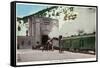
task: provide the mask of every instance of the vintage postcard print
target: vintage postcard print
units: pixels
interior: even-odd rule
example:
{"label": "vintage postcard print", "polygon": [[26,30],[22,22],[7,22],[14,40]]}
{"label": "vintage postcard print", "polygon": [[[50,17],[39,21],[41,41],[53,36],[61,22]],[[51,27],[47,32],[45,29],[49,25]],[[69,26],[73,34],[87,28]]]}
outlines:
{"label": "vintage postcard print", "polygon": [[79,62],[90,61],[97,61],[97,26],[96,28],[97,22],[97,6],[90,6],[72,5],[57,4],[39,3],[33,3],[21,2],[17,2],[15,3],[16,7],[16,15],[15,23],[16,25],[16,65],[29,65],[44,64],[63,63]]}

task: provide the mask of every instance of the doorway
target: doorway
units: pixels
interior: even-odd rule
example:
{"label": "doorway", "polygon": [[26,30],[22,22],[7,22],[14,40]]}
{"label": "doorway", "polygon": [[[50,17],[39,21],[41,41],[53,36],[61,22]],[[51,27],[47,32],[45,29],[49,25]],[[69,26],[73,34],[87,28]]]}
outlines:
{"label": "doorway", "polygon": [[46,41],[47,42],[49,38],[48,35],[42,35],[42,39],[41,37],[42,42],[41,40],[42,45],[46,45]]}

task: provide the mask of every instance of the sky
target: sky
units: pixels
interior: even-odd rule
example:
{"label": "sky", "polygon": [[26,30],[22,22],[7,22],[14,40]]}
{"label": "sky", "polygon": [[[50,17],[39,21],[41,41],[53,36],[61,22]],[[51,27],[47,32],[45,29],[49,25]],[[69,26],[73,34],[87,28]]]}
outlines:
{"label": "sky", "polygon": [[21,4],[17,3],[16,6],[16,15],[17,17],[21,17],[25,16],[30,15],[39,11],[48,7],[45,5],[43,7],[42,3],[41,5],[37,4],[30,5],[32,4],[28,5],[30,4]]}

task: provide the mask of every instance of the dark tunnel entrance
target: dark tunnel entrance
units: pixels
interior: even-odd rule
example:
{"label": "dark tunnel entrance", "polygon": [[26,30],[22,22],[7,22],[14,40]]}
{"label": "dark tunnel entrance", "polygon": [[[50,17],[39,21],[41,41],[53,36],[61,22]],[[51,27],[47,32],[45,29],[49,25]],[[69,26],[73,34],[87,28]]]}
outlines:
{"label": "dark tunnel entrance", "polygon": [[48,35],[42,35],[41,41],[42,39],[42,45],[46,45],[47,42],[49,38]]}

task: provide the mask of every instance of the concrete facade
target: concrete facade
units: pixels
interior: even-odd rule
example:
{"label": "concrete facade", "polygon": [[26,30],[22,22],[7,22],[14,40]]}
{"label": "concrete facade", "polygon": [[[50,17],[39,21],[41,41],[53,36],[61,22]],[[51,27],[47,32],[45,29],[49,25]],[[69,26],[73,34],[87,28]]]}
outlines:
{"label": "concrete facade", "polygon": [[[52,29],[52,28],[54,24],[53,23],[55,20],[58,24],[58,21],[55,19],[48,18],[44,17],[30,17],[26,18],[28,19],[28,30],[26,32],[26,36],[17,36],[17,45],[19,49],[22,48],[20,49],[32,48],[33,45],[34,47],[37,43],[38,41],[41,46],[42,43],[44,38],[42,37],[44,36],[48,36],[47,40],[46,38],[47,41],[49,37],[48,35]],[[29,42],[30,44],[31,45],[27,44],[28,42],[29,39],[31,41]],[[24,40],[24,44],[22,46],[22,44]]]}

